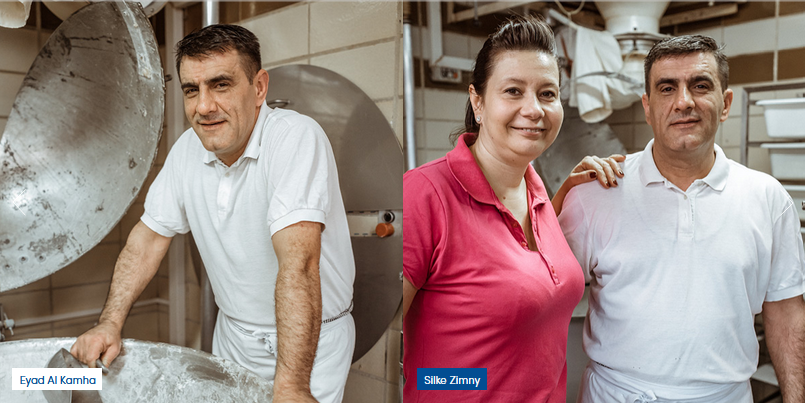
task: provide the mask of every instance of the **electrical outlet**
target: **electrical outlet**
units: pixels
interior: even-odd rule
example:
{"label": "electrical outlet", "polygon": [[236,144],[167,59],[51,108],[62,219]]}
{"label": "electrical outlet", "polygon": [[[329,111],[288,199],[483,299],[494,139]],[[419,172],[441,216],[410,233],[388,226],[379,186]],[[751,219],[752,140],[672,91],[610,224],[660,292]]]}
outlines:
{"label": "electrical outlet", "polygon": [[462,74],[460,70],[451,68],[435,66],[431,70],[431,78],[434,82],[447,83],[462,83]]}

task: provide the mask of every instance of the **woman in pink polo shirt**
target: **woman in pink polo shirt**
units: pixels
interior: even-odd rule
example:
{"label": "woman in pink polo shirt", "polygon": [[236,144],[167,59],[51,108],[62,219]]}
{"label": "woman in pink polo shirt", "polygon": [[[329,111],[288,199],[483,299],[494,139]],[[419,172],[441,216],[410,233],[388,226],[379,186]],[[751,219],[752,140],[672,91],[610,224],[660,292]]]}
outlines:
{"label": "woman in pink polo shirt", "polygon": [[[566,402],[566,342],[571,313],[583,294],[584,276],[563,236],[544,185],[530,163],[555,141],[564,117],[559,97],[559,71],[552,31],[543,21],[528,17],[517,17],[503,24],[487,40],[476,58],[463,134],[458,137],[456,148],[443,157],[404,174],[404,345],[405,403],[430,402]],[[417,390],[417,368],[487,368],[487,390]],[[617,162],[611,159],[584,159],[558,193],[558,206],[567,190],[575,184],[595,180],[616,184]]]}

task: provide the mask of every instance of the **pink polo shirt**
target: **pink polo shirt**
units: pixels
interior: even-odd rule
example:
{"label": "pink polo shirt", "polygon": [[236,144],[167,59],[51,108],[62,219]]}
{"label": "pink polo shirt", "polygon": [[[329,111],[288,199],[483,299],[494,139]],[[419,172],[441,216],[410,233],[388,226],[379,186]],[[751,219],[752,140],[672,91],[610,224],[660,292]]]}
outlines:
{"label": "pink polo shirt", "polygon": [[[445,156],[404,174],[404,276],[419,289],[404,320],[404,372],[407,380],[404,391],[404,402],[566,402],[566,349],[568,328],[572,311],[581,298],[584,286],[583,274],[563,235],[541,179],[530,165],[525,175],[528,191],[533,232],[539,251],[530,251],[519,223],[497,198],[474,159],[467,145],[475,141],[477,135],[463,134],[455,148]],[[487,368],[487,391],[417,391],[416,368]]]}

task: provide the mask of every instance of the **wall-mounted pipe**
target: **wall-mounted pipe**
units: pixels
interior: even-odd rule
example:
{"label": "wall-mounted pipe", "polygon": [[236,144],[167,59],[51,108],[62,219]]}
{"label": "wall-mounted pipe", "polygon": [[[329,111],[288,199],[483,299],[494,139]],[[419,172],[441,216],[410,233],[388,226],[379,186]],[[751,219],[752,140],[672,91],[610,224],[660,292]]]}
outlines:
{"label": "wall-mounted pipe", "polygon": [[406,20],[403,26],[403,64],[404,86],[404,105],[405,113],[404,128],[406,151],[406,169],[409,170],[417,167],[416,158],[415,119],[414,85],[413,66],[413,55],[411,35],[411,26],[410,22]]}
{"label": "wall-mounted pipe", "polygon": [[[33,318],[21,319],[15,321],[15,328],[46,324],[61,321],[86,317],[99,316],[102,310],[101,308],[97,308],[59,314]],[[131,309],[152,305],[163,305],[168,306],[170,305],[169,301],[161,298],[155,298],[136,302]]]}
{"label": "wall-mounted pipe", "polygon": [[[185,270],[187,235],[178,234],[174,237],[166,257],[169,267],[169,342],[181,346],[186,345],[186,330],[185,323],[186,313]],[[166,62],[165,68],[174,79],[166,83],[166,105],[165,122],[167,129],[165,133],[169,147],[175,143],[184,131],[184,110],[182,98],[177,94],[180,94],[180,83],[179,76],[174,63]],[[184,10],[176,7],[172,4],[165,8],[165,44],[177,44],[184,36],[183,28]]]}
{"label": "wall-mounted pipe", "polygon": [[203,26],[205,27],[210,25],[219,24],[219,5],[217,1],[204,1],[203,4],[202,16],[203,20]]}
{"label": "wall-mounted pipe", "polygon": [[[194,242],[192,248],[193,261],[200,273],[199,280],[201,299],[200,303],[201,327],[201,347],[202,351],[211,353],[214,330],[218,312],[218,308],[215,302],[214,294],[206,271]],[[219,5],[217,1],[205,1],[203,8],[203,24],[205,27],[219,23]]]}

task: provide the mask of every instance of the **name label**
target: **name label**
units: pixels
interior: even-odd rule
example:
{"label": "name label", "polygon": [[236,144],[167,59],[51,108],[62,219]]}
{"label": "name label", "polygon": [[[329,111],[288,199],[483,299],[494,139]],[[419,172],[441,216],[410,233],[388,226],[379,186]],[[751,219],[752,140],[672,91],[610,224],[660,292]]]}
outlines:
{"label": "name label", "polygon": [[417,390],[487,390],[487,368],[417,368]]}
{"label": "name label", "polygon": [[12,390],[102,390],[102,370],[99,368],[12,368]]}

